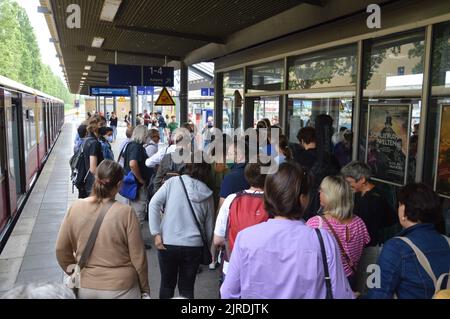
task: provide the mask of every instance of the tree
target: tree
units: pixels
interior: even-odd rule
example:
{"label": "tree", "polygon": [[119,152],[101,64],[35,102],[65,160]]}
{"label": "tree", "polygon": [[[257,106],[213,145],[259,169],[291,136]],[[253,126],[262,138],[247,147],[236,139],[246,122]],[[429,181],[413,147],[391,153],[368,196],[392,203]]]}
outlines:
{"label": "tree", "polygon": [[72,103],[73,98],[61,79],[53,73],[48,65],[44,65],[41,61],[41,56],[36,36],[25,10],[14,1],[10,0],[0,0],[0,75],[7,77],[31,87],[63,100],[67,103]]}

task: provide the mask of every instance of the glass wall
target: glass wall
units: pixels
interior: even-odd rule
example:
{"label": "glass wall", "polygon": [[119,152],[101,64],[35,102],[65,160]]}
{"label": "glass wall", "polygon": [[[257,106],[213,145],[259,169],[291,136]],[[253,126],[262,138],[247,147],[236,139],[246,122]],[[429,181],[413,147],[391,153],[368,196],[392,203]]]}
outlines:
{"label": "glass wall", "polygon": [[254,92],[277,91],[284,90],[284,76],[285,72],[284,67],[284,60],[276,61],[253,66],[247,68],[247,81],[248,85],[247,92]]}
{"label": "glass wall", "polygon": [[444,214],[446,225],[447,233],[450,233],[450,22],[434,26],[432,51],[431,84],[432,84],[429,111],[427,114],[428,129],[426,137],[424,168],[424,181],[428,184],[433,186],[438,194],[444,199]]}
{"label": "glass wall", "polygon": [[[288,103],[288,128],[287,132],[290,142],[297,142],[296,136],[300,128],[307,126],[314,126],[317,115],[322,114],[329,114],[333,119],[335,132],[342,127],[352,130],[352,118],[355,94],[356,72],[357,65],[356,56],[356,45],[351,45],[300,56],[292,57],[288,59],[289,71],[289,90],[306,91],[303,93],[289,94]],[[316,93],[313,91],[321,91]]]}
{"label": "glass wall", "polygon": [[223,124],[222,128],[225,133],[230,134],[232,128],[241,128],[243,125],[243,110],[244,82],[244,70],[242,69],[232,71],[223,73]]}
{"label": "glass wall", "polygon": [[418,126],[420,119],[423,79],[425,35],[423,30],[419,30],[364,42],[363,81],[363,97],[361,106],[360,131],[358,150],[359,160],[366,161],[373,170],[374,178],[389,184],[402,185],[408,182],[414,181],[416,170],[416,160],[418,137]]}

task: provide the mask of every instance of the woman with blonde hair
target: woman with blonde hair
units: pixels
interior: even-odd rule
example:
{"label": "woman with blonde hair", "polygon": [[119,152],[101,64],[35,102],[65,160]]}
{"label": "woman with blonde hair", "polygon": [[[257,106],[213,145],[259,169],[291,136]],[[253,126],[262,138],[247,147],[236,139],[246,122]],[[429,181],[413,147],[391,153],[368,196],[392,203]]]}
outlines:
{"label": "woman with blonde hair", "polygon": [[323,209],[323,215],[314,216],[308,220],[307,225],[314,228],[324,228],[332,234],[336,241],[340,250],[342,262],[344,266],[345,273],[352,287],[355,288],[355,273],[364,248],[370,241],[370,237],[365,224],[362,219],[352,214],[353,208],[353,195],[350,187],[344,178],[340,176],[329,176],[324,178],[320,186],[320,204]]}
{"label": "woman with blonde hair", "polygon": [[[119,190],[123,179],[123,170],[119,164],[110,160],[105,160],[96,168],[95,179],[91,196],[77,201],[70,207],[61,225],[56,244],[56,255],[59,265],[68,275],[72,273],[71,269],[75,264],[81,268],[78,295],[79,299],[111,299],[115,298],[136,299],[149,296],[148,268],[146,254],[138,220],[132,207],[114,201],[115,197]],[[91,250],[87,255],[83,252]]]}

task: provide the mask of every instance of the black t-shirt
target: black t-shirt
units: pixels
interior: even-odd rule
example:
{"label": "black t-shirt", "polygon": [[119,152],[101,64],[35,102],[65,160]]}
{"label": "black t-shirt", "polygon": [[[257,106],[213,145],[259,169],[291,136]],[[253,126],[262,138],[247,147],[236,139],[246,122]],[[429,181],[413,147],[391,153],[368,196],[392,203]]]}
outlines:
{"label": "black t-shirt", "polygon": [[131,170],[129,165],[130,161],[135,160],[138,162],[139,169],[142,176],[148,183],[150,176],[150,171],[148,167],[146,167],[145,162],[148,157],[143,145],[139,144],[133,141],[127,145],[124,156],[124,166],[125,174],[128,174]]}
{"label": "black t-shirt", "polygon": [[85,164],[87,168],[88,170],[90,166],[90,156],[94,156],[97,157],[97,167],[104,159],[101,144],[95,135],[90,134],[86,140],[83,147],[83,152],[85,155]]}
{"label": "black t-shirt", "polygon": [[117,127],[118,120],[117,117],[115,118],[113,119],[112,117],[110,121],[110,126],[115,126]]}
{"label": "black t-shirt", "polygon": [[355,199],[354,214],[360,217],[364,222],[371,238],[370,246],[374,246],[380,243],[380,231],[384,228],[391,226],[395,224],[395,214],[393,209],[382,195],[375,188],[370,191],[366,192],[362,197],[360,193],[355,194]]}

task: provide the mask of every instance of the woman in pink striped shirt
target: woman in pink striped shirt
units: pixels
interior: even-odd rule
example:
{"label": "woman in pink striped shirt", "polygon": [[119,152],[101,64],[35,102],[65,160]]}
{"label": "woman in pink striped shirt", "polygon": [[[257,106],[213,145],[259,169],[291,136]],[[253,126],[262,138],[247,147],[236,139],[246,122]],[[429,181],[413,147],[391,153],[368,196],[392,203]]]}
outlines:
{"label": "woman in pink striped shirt", "polygon": [[353,289],[355,282],[355,273],[364,248],[370,241],[370,237],[365,224],[362,219],[352,214],[353,208],[353,195],[350,187],[343,177],[339,176],[328,176],[322,182],[320,188],[320,203],[323,210],[323,215],[313,217],[307,221],[307,225],[314,228],[323,228],[329,231],[335,239],[341,253],[341,257],[345,272]]}

